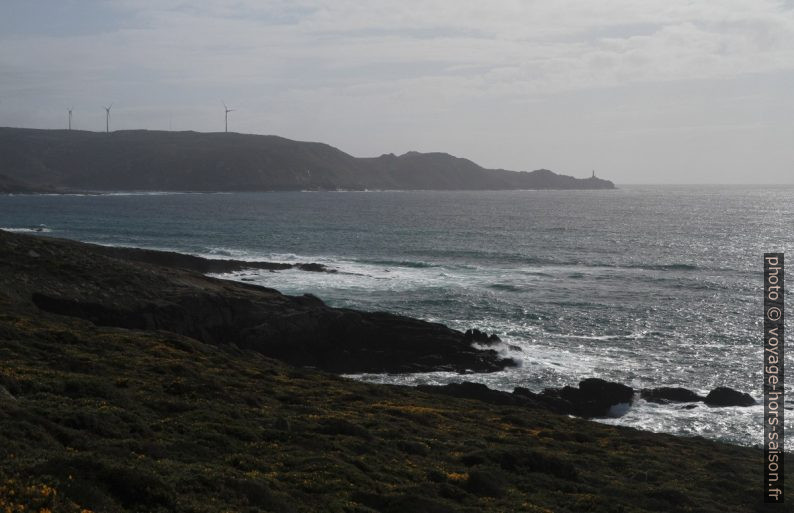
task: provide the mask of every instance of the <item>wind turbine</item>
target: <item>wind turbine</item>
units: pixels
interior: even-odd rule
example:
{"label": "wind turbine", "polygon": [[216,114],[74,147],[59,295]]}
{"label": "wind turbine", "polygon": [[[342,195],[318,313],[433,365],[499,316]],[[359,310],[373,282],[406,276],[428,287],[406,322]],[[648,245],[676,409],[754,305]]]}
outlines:
{"label": "wind turbine", "polygon": [[222,102],[224,106],[225,110],[225,133],[228,133],[228,113],[233,111],[236,109],[229,109],[225,103],[226,102]]}
{"label": "wind turbine", "polygon": [[109,121],[110,111],[113,105],[112,102],[109,106],[105,106],[106,114],[106,133],[109,133]]}
{"label": "wind turbine", "polygon": [[71,130],[71,126],[72,118],[73,107],[71,107],[67,109],[68,111],[68,130]]}

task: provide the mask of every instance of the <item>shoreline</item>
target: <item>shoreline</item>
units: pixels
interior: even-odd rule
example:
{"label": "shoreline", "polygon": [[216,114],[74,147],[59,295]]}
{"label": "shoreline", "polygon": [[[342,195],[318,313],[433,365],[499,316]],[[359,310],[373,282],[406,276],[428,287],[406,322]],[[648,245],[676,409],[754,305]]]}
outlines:
{"label": "shoreline", "polygon": [[[452,393],[450,384],[436,386],[418,385],[426,391],[444,394],[454,393],[464,397],[488,401],[521,403],[524,399],[559,413],[570,414],[585,418],[598,417],[614,418],[622,416],[613,411],[617,406],[628,403],[629,407],[638,398],[659,404],[678,404],[687,409],[701,403],[709,407],[752,406],[758,404],[749,394],[726,387],[718,387],[702,395],[680,386],[650,388],[635,390],[623,384],[605,381],[598,378],[588,378],[580,383],[579,388],[567,386],[561,389],[546,388],[538,394],[518,386],[511,392],[501,391],[464,381]],[[312,263],[287,264],[256,261],[245,261],[230,259],[211,259],[177,252],[113,246],[107,255],[160,265],[180,267],[205,274],[226,274],[245,269],[287,270],[292,268],[306,271],[334,273],[338,271],[322,264]],[[472,343],[487,347],[498,345],[502,341],[495,335],[489,335],[474,329],[464,333]],[[584,391],[581,383],[587,383],[594,380],[601,381],[596,385],[601,389]],[[365,371],[360,374],[372,374]]]}
{"label": "shoreline", "polygon": [[313,263],[295,264],[209,259],[171,252],[95,245],[45,236],[37,237],[0,231],[0,240],[6,242],[2,256],[18,268],[16,274],[7,277],[3,286],[21,299],[26,308],[90,320],[96,324],[131,329],[166,329],[215,345],[233,345],[255,350],[295,365],[317,367],[334,372],[414,372],[441,370],[490,372],[515,363],[500,357],[496,351],[475,349],[465,333],[438,324],[384,312],[368,312],[330,307],[313,295],[289,296],[269,288],[208,277],[202,273],[226,272],[242,268],[274,270],[295,268],[310,272],[333,272],[322,265]]}
{"label": "shoreline", "polygon": [[[581,381],[578,387],[546,388],[539,392],[533,392],[523,387],[516,387],[511,391],[501,391],[467,381],[442,385],[418,385],[427,392],[464,397],[499,404],[519,404],[548,409],[553,412],[587,418],[618,418],[626,413],[638,398],[652,403],[680,405],[683,409],[695,408],[699,403],[709,407],[746,407],[758,404],[749,394],[726,387],[718,387],[702,395],[680,386],[635,389],[620,383],[590,377]],[[288,263],[240,260],[224,258],[209,258],[172,251],[120,246],[107,246],[39,235],[39,237],[70,245],[110,258],[199,273],[210,279],[227,280],[222,275],[243,270],[266,270],[272,272],[294,269],[309,272],[334,273],[338,271],[323,264],[310,262]],[[355,372],[346,372],[340,366],[328,367],[321,363],[309,366],[349,375],[453,371],[462,376],[471,373],[499,371],[517,364],[508,358],[499,358],[493,348],[503,343],[495,334],[490,335],[475,328],[458,334],[460,344],[456,348],[478,351],[490,358],[490,362],[478,370],[456,366],[454,355],[447,352],[445,356],[451,360],[445,362],[443,354],[421,353],[404,355],[404,366],[387,370],[360,366]],[[81,312],[79,307],[61,302],[56,298],[34,297],[34,303],[41,309],[85,318],[98,315],[96,312]],[[286,358],[286,362],[300,365],[307,363],[278,352],[272,354],[266,349],[260,349],[265,355]],[[443,332],[442,339],[454,331],[445,326],[405,317],[410,322],[440,327],[449,331]],[[321,299],[305,293],[299,300],[326,307]],[[229,281],[250,288],[260,288],[237,280]],[[367,315],[393,315],[380,312],[356,312]],[[122,326],[127,322],[116,319],[108,322]],[[261,288],[271,293],[282,294],[272,289]],[[187,334],[177,325],[176,332]],[[200,340],[218,343],[213,340],[206,340],[199,335]],[[387,346],[380,351],[389,351]],[[221,275],[215,278],[207,275]]]}
{"label": "shoreline", "polygon": [[[253,507],[282,512],[330,511],[399,513],[411,510],[456,513],[519,511],[649,511],[681,510],[753,512],[757,503],[760,450],[692,437],[679,437],[598,423],[549,410],[547,397],[493,391],[481,385],[461,385],[427,388],[367,384],[303,365],[289,365],[267,356],[257,347],[222,339],[210,329],[213,319],[245,320],[223,307],[267,300],[271,318],[303,305],[311,312],[383,322],[397,331],[408,321],[413,334],[419,329],[455,338],[438,324],[400,320],[397,316],[324,307],[317,298],[285,296],[271,289],[209,278],[195,272],[114,257],[84,243],[0,232],[0,347],[4,353],[0,373],[0,456],[0,489],[14,491],[0,499],[47,505],[68,512],[89,508],[98,511],[212,511]],[[603,388],[625,394],[621,386],[595,380],[579,386],[579,395]],[[204,329],[189,334],[185,315],[197,314]],[[213,298],[214,313],[200,309],[202,298]],[[44,486],[58,492],[43,498],[34,494]],[[308,322],[312,317],[288,315],[279,319]],[[463,348],[484,334],[471,331]],[[138,311],[142,325],[125,325]],[[180,297],[188,301],[181,310],[172,307]]]}

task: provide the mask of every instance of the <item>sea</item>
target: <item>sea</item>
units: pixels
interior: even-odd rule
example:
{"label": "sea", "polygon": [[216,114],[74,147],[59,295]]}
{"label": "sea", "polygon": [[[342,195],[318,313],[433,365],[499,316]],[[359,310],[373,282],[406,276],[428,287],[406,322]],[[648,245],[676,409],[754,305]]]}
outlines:
{"label": "sea", "polygon": [[[576,384],[583,378],[598,377],[640,388],[682,386],[703,394],[718,386],[728,386],[761,399],[763,338],[763,253],[794,250],[794,186],[677,186],[623,185],[615,190],[456,192],[423,191],[194,193],[115,193],[84,195],[0,195],[0,228],[103,244],[171,250],[213,258],[322,263],[338,273],[247,271],[219,276],[275,288],[287,294],[313,293],[332,306],[392,312],[437,322],[462,330],[473,328],[497,334],[503,342],[497,349],[521,365],[491,374],[422,373],[418,374],[367,374],[351,376],[368,382],[410,385],[476,381],[504,391],[520,386],[535,390]],[[761,446],[763,406],[718,408],[652,404],[638,398],[624,414],[601,422],[685,436],[700,436],[748,446]]]}

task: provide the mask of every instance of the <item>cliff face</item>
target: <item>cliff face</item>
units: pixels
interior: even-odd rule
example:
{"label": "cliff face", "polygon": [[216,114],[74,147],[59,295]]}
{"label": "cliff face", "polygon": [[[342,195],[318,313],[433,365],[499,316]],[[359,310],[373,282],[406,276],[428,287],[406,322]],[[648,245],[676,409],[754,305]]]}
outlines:
{"label": "cliff face", "polygon": [[77,131],[0,128],[0,174],[29,185],[91,190],[190,190],[195,191],[421,189],[442,190],[556,189],[614,189],[612,182],[598,179],[577,179],[548,171],[520,172],[484,169],[471,161],[440,153],[424,154],[413,152],[400,156],[386,155],[376,158],[356,158],[326,144],[294,141],[280,137],[226,133],[131,131],[104,133]]}
{"label": "cliff face", "polygon": [[[331,308],[314,296],[288,296],[272,289],[210,278],[184,268],[195,262],[177,261],[175,268],[147,264],[156,253],[95,246],[62,240],[11,234],[0,230],[0,297],[7,295],[31,309],[85,319],[98,325],[134,329],[165,330],[194,338],[209,344],[245,348],[297,365],[312,366],[335,372],[349,372],[497,371],[514,362],[500,357],[495,351],[475,349],[465,334],[442,325],[387,313]],[[160,259],[171,257],[166,253],[160,253]]]}

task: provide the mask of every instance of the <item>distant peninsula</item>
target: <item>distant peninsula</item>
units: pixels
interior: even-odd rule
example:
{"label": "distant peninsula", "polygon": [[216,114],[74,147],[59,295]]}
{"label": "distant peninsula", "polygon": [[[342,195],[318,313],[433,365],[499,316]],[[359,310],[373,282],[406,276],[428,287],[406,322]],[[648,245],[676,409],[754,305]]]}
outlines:
{"label": "distant peninsula", "polygon": [[469,160],[444,153],[409,152],[402,155],[387,154],[373,158],[356,158],[327,144],[297,141],[270,135],[132,130],[117,131],[109,133],[69,130],[48,130],[0,127],[0,193],[62,192],[75,191],[205,191],[376,190],[509,190],[532,189],[614,189],[613,182],[595,177],[580,179],[543,169],[527,172],[484,168]]}

